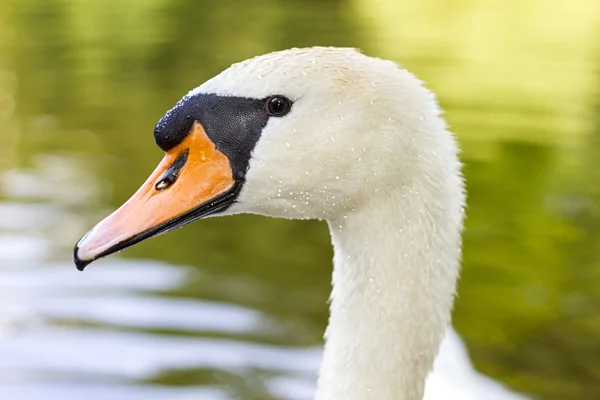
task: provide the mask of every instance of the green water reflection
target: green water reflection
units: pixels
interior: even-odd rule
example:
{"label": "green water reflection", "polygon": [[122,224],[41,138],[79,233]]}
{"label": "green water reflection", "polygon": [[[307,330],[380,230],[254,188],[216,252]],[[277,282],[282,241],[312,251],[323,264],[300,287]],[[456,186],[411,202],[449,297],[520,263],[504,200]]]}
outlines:
{"label": "green water reflection", "polygon": [[[99,185],[98,196],[72,207],[92,225],[99,217],[128,198],[162,157],[151,136],[154,124],[183,94],[237,60],[279,49],[319,44],[360,47],[370,54],[395,59],[429,82],[440,98],[450,124],[461,140],[469,197],[463,277],[453,323],[467,342],[478,369],[516,388],[546,399],[591,399],[600,397],[600,147],[599,94],[600,6],[593,1],[570,1],[567,6],[548,7],[546,1],[471,2],[467,1],[398,3],[391,1],[344,0],[275,2],[165,0],[103,1],[25,0],[2,2],[0,20],[0,127],[3,140],[0,169],[29,168],[40,155],[53,154],[82,161],[89,170],[91,184]],[[179,290],[167,295],[227,301],[260,310],[281,322],[286,331],[275,334],[265,328],[264,334],[247,340],[286,344],[319,345],[325,326],[332,254],[326,227],[323,223],[274,220],[250,215],[201,221],[126,251],[122,257],[152,258],[197,268],[197,275]],[[155,377],[158,384],[183,385],[226,380],[235,388],[236,377],[216,376],[209,371],[181,370]],[[260,389],[248,397],[248,382],[238,382],[244,398],[262,398]],[[58,257],[69,258],[68,249],[62,247]]]}

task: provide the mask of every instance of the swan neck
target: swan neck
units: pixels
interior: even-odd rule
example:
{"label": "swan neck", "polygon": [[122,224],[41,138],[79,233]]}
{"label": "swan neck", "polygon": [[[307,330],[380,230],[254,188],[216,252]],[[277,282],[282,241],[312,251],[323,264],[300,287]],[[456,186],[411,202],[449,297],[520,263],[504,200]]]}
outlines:
{"label": "swan neck", "polygon": [[[459,267],[460,249],[460,231],[462,227],[462,189],[459,180],[441,185],[432,192],[398,188],[369,201],[369,206],[329,223],[335,253],[329,324],[325,335],[326,343],[317,392],[316,400],[358,400],[367,399],[390,400],[422,400],[426,377],[432,366],[442,338],[449,322]],[[428,197],[448,200],[436,203],[428,201]]]}

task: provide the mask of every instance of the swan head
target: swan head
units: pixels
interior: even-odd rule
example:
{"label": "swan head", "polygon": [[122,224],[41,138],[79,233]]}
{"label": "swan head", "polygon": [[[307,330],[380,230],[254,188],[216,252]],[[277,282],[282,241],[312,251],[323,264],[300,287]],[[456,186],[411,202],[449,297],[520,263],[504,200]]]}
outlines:
{"label": "swan head", "polygon": [[97,259],[202,217],[242,213],[256,213],[275,217],[336,220],[359,209],[374,197],[383,196],[391,190],[413,190],[415,185],[432,186],[445,179],[444,163],[449,170],[457,169],[455,145],[441,118],[433,94],[422,86],[418,79],[392,62],[366,56],[353,49],[316,47],[305,49],[293,49],[260,56],[234,65],[190,92],[162,117],[154,131],[156,143],[167,153],[162,162],[133,197],[84,236],[75,247],[74,258],[79,270]]}

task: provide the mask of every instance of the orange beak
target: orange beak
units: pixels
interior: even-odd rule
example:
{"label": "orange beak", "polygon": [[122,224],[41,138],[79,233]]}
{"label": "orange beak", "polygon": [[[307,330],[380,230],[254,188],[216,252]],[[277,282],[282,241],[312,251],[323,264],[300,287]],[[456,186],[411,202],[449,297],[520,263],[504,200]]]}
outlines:
{"label": "orange beak", "polygon": [[82,270],[90,263],[98,259],[122,250],[146,239],[177,228],[199,218],[222,210],[232,203],[238,188],[234,179],[228,157],[217,149],[200,124],[195,122],[189,134],[180,144],[168,151],[159,165],[137,192],[117,210],[98,224],[79,241],[74,250],[74,260],[78,269]]}

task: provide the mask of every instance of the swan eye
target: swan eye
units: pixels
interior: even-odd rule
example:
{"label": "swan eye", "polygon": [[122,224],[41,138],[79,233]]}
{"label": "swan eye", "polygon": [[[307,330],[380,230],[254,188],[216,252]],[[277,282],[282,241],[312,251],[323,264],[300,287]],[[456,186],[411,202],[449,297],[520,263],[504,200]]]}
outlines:
{"label": "swan eye", "polygon": [[271,116],[280,117],[284,116],[289,113],[291,109],[292,103],[289,99],[283,96],[270,96],[266,101],[265,106],[267,113]]}

